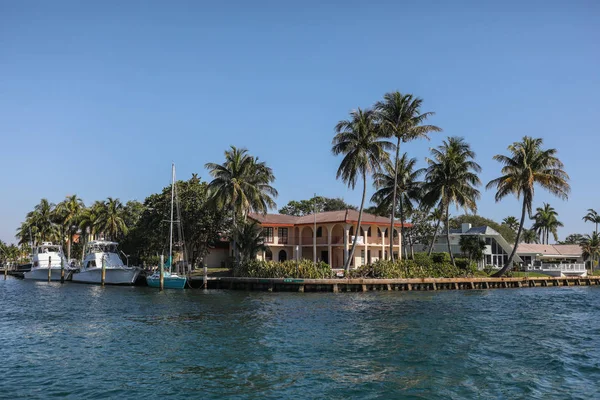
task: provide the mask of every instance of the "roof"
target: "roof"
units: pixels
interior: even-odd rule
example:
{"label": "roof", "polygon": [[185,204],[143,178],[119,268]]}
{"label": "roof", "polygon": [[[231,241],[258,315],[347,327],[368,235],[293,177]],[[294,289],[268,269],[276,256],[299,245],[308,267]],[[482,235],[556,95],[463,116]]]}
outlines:
{"label": "roof", "polygon": [[[278,214],[260,214],[250,213],[249,217],[264,225],[303,225],[317,223],[321,224],[326,223],[354,223],[358,221],[359,211],[348,209],[344,210],[324,212],[302,216],[301,217]],[[390,223],[390,219],[363,212],[362,217],[361,224],[372,225],[386,225]],[[396,220],[395,225],[401,226],[400,221]],[[405,222],[404,226],[411,227],[411,224]]]}
{"label": "roof", "polygon": [[453,234],[476,235],[500,235],[500,233],[488,226],[482,226],[478,227],[474,227],[470,228],[467,232],[463,233],[461,228],[457,229],[450,229],[450,233]]}
{"label": "roof", "polygon": [[518,247],[517,252],[523,254],[530,254],[554,255],[563,256],[576,256],[578,257],[582,255],[582,251],[579,245],[562,245],[554,244],[556,245],[542,244],[534,244],[520,243]]}

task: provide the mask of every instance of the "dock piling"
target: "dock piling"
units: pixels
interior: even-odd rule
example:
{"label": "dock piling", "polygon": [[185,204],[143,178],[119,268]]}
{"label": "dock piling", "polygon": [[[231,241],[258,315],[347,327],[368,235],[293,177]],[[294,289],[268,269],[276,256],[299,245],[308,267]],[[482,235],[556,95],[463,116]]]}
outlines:
{"label": "dock piling", "polygon": [[161,255],[160,260],[160,268],[159,287],[159,291],[163,291],[164,289],[164,255]]}
{"label": "dock piling", "polygon": [[105,285],[106,271],[106,265],[105,260],[103,255],[102,260],[101,278],[101,286],[103,286]]}
{"label": "dock piling", "polygon": [[203,287],[204,289],[208,289],[208,278],[207,267],[205,264],[203,267]]}
{"label": "dock piling", "polygon": [[51,256],[49,256],[48,271],[48,282],[51,282]]}

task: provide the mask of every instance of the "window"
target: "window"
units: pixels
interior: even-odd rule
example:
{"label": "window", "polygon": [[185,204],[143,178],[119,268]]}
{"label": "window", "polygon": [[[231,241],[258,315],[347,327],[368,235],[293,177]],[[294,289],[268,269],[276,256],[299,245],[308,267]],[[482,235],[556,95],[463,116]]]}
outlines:
{"label": "window", "polygon": [[367,235],[365,235],[369,237],[373,236],[371,234],[371,228],[370,225],[367,231]]}
{"label": "window", "polygon": [[351,226],[349,231],[349,235],[352,236],[354,235],[354,228],[355,227]]}
{"label": "window", "polygon": [[382,232],[380,228],[377,228],[377,233],[378,237],[382,237]]}
{"label": "window", "polygon": [[265,260],[268,261],[272,261],[273,257],[272,252],[270,250],[266,250],[265,255]]}
{"label": "window", "polygon": [[316,233],[316,237],[322,237],[322,227],[318,227]]}
{"label": "window", "polygon": [[263,228],[263,232],[264,238],[266,243],[273,243],[273,236],[274,234],[273,227],[265,227],[267,228]]}
{"label": "window", "polygon": [[363,250],[361,250],[361,265],[365,265],[366,264],[365,261],[365,251]]}
{"label": "window", "polygon": [[288,228],[278,228],[278,242],[282,244],[287,244],[288,242]]}

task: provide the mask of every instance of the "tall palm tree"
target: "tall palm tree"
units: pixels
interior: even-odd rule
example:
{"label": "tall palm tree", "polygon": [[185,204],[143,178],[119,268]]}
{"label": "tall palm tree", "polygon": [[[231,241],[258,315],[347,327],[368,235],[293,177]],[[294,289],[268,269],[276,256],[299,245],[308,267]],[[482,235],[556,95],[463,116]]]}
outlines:
{"label": "tall palm tree", "polygon": [[437,207],[433,208],[429,216],[429,220],[435,222],[436,224],[434,231],[432,240],[429,246],[428,252],[428,256],[431,256],[440,227],[441,221],[443,220],[445,213],[442,202],[440,201]]}
{"label": "tall palm tree", "polygon": [[[377,125],[375,112],[360,109],[350,112],[350,119],[340,121],[335,128],[336,133],[332,142],[332,154],[337,155],[344,155],[335,177],[343,180],[350,188],[354,189],[358,180],[363,179],[363,191],[355,236],[349,256],[345,261],[344,267],[347,273],[349,270],[350,262],[353,257],[360,230],[367,188],[367,177],[379,171],[382,165],[390,158],[386,150],[393,149],[393,144],[382,137]],[[389,235],[393,245],[393,227]]]}
{"label": "tall palm tree", "polygon": [[85,236],[88,236],[84,239],[87,241],[95,239],[99,222],[99,216],[101,212],[105,205],[100,201],[96,201],[89,207],[85,208],[82,212],[80,216],[79,223],[79,227],[82,231]]}
{"label": "tall palm tree", "polygon": [[[208,193],[214,205],[221,209],[231,211],[234,231],[235,233],[238,219],[246,220],[248,212],[266,213],[269,209],[277,207],[274,200],[278,194],[276,190],[272,185],[275,179],[272,169],[262,162],[249,154],[247,149],[241,149],[231,146],[229,150],[225,151],[225,162],[221,164],[209,163],[205,165],[213,179],[208,186]],[[234,253],[236,258],[236,262],[239,262],[239,254],[237,250],[235,234],[232,237]]]}
{"label": "tall palm tree", "polygon": [[591,235],[585,235],[583,240],[579,243],[582,250],[582,255],[584,259],[590,259],[590,272],[593,270],[595,257],[600,256],[600,235],[594,231]]}
{"label": "tall palm tree", "polygon": [[120,200],[108,197],[99,208],[98,213],[97,227],[98,231],[103,233],[111,240],[117,240],[122,235],[128,233],[128,228],[125,223],[124,207]]}
{"label": "tall palm tree", "polygon": [[588,213],[581,219],[586,222],[591,222],[595,224],[595,232],[598,233],[598,224],[600,224],[600,214],[599,214],[593,209],[588,209]]}
{"label": "tall palm tree", "polygon": [[501,276],[511,269],[513,260],[517,250],[526,214],[532,215],[532,205],[536,184],[559,198],[567,199],[570,188],[568,182],[569,176],[563,169],[565,165],[556,157],[557,149],[542,149],[543,139],[539,138],[533,138],[525,136],[520,142],[516,142],[508,146],[510,156],[502,155],[497,155],[492,158],[503,165],[501,172],[502,176],[491,181],[487,184],[486,189],[496,188],[495,200],[498,202],[508,195],[514,194],[519,200],[522,196],[522,209],[520,222],[513,249],[505,265],[493,276]]}
{"label": "tall palm tree", "polygon": [[539,242],[539,239],[537,234],[534,229],[523,229],[522,233],[522,237],[521,241],[524,243],[530,244]]}
{"label": "tall palm tree", "polygon": [[[398,162],[397,167],[390,161],[385,162],[381,171],[374,174],[374,186],[378,189],[371,198],[371,202],[377,204],[377,208],[381,210],[391,210],[396,202],[399,207],[400,218],[402,226],[402,238],[403,248],[406,249],[406,243],[404,231],[404,227],[406,219],[406,214],[412,213],[414,209],[414,204],[420,200],[421,196],[423,182],[419,181],[419,177],[425,172],[425,169],[415,169],[417,158],[409,158],[405,152]],[[398,197],[394,200],[394,194]]]}
{"label": "tall palm tree", "polygon": [[33,210],[27,214],[25,224],[21,226],[16,235],[21,239],[25,237],[31,233],[34,244],[45,241],[60,241],[60,229],[55,220],[55,215],[54,211],[55,205],[44,198],[40,202]]}
{"label": "tall palm tree", "polygon": [[260,225],[254,221],[250,222],[247,221],[238,226],[233,233],[241,260],[245,262],[255,259],[258,252],[266,250],[266,247],[264,241],[263,231]]}
{"label": "tall palm tree", "polygon": [[480,197],[480,192],[475,188],[481,184],[478,174],[482,169],[474,160],[476,155],[471,149],[469,144],[459,137],[450,137],[437,148],[431,149],[432,158],[427,159],[428,165],[424,189],[425,195],[424,199],[426,203],[432,205],[440,202],[446,213],[446,233],[448,249],[453,265],[455,265],[454,257],[450,244],[450,226],[449,209],[452,204],[467,211],[476,212],[477,208],[476,202]]}
{"label": "tall palm tree", "polygon": [[504,218],[502,222],[505,226],[506,225],[512,230],[516,232],[518,228],[519,224],[519,222],[517,218],[513,216],[509,216],[505,218]]}
{"label": "tall palm tree", "polygon": [[67,259],[70,260],[71,256],[71,248],[73,235],[76,233],[79,227],[79,222],[82,213],[85,208],[83,201],[76,195],[70,195],[72,196],[67,196],[65,200],[57,205],[55,210],[60,217],[60,222],[68,236],[68,240]]}
{"label": "tall palm tree", "polygon": [[[422,99],[409,94],[404,95],[397,91],[396,92],[386,93],[383,100],[376,103],[374,107],[378,115],[377,116],[380,122],[379,127],[383,134],[388,137],[393,137],[397,138],[396,151],[394,162],[395,173],[391,176],[398,177],[401,143],[410,141],[421,138],[429,139],[428,133],[433,132],[438,132],[442,130],[434,125],[422,125],[426,119],[435,114],[432,112],[427,112],[421,113]],[[394,225],[397,197],[395,190],[392,199],[390,232],[394,232]],[[390,240],[390,253],[391,259],[393,262],[393,240]],[[396,188],[396,184],[394,184],[394,191]]]}
{"label": "tall palm tree", "polygon": [[544,244],[549,244],[549,234],[552,233],[555,240],[558,240],[557,228],[564,226],[557,218],[558,214],[554,208],[547,203],[543,203],[545,206],[536,208],[536,213],[533,217],[534,221],[533,229],[537,232],[540,237],[541,242]]}

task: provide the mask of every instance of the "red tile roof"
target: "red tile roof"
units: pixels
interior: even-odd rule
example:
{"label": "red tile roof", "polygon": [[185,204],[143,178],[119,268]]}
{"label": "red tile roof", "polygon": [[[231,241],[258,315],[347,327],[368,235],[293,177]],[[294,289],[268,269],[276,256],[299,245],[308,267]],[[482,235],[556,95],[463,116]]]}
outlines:
{"label": "red tile roof", "polygon": [[[307,215],[299,217],[279,214],[267,214],[265,215],[252,213],[248,216],[263,225],[302,225],[313,224],[316,216],[316,222],[320,224],[327,223],[356,223],[358,220],[358,210],[345,210],[325,212]],[[361,224],[370,225],[387,225],[391,222],[389,218],[382,217],[363,212]],[[397,220],[395,226],[401,226],[401,222]],[[405,227],[412,227],[411,223],[405,223]]]}

